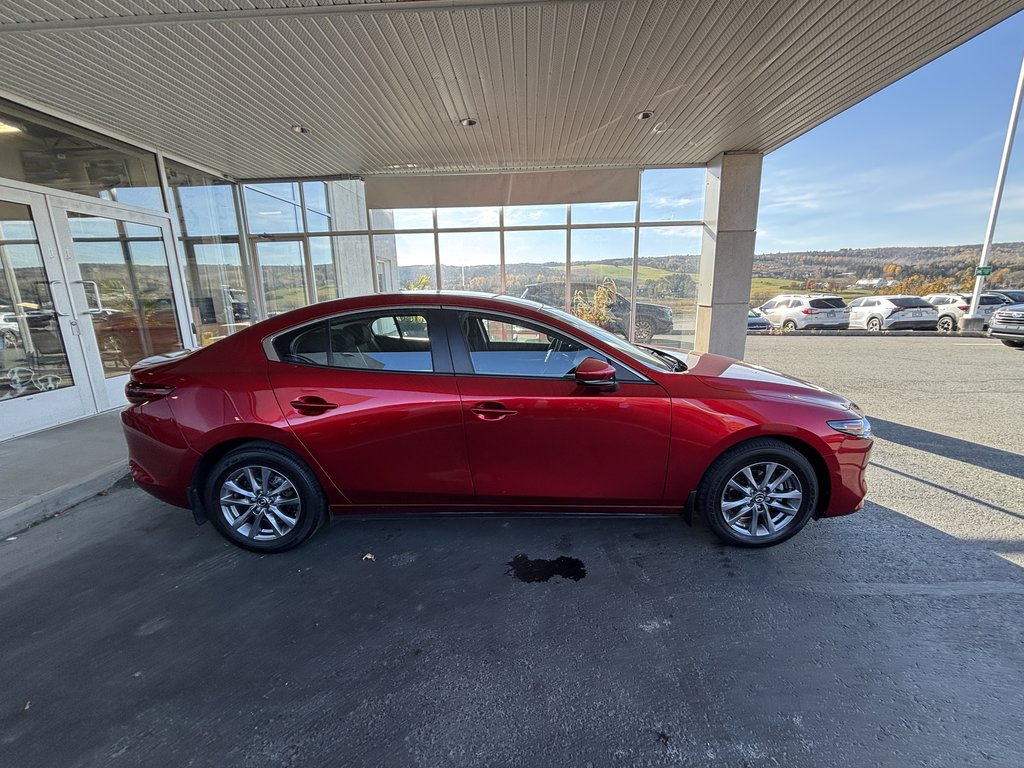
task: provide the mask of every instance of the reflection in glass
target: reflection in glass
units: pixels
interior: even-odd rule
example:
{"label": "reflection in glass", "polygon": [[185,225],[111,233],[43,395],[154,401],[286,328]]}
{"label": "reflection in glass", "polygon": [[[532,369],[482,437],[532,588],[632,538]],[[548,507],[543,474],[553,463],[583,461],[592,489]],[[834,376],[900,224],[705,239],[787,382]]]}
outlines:
{"label": "reflection in glass", "polygon": [[155,155],[52,118],[0,101],[0,122],[8,128],[3,131],[0,155],[0,177],[164,211]]}
{"label": "reflection in glass", "polygon": [[705,171],[702,167],[689,169],[652,169],[643,171],[641,178],[641,190],[640,209],[641,221],[698,221],[702,219],[705,182]]}
{"label": "reflection in glass", "polygon": [[167,181],[178,212],[186,278],[191,304],[191,321],[195,325],[200,345],[207,345],[250,325],[256,315],[247,290],[246,273],[238,231],[237,186],[231,183],[171,160],[165,160]]}
{"label": "reflection in glass", "polygon": [[505,231],[505,250],[506,294],[514,296],[523,296],[528,287],[546,283],[553,283],[555,287],[544,288],[544,296],[554,296],[559,298],[543,301],[564,309],[564,294],[566,255],[566,230]]}
{"label": "reflection in glass", "polygon": [[310,238],[309,242],[310,254],[312,264],[316,301],[320,302],[338,298],[339,294],[336,275],[331,247],[330,238]]}
{"label": "reflection in glass", "polygon": [[8,400],[74,385],[57,320],[29,206],[0,201],[0,400]]}
{"label": "reflection in glass", "polygon": [[396,290],[436,290],[436,277],[434,236],[430,234],[397,234],[395,235],[374,235],[374,254],[379,254],[393,247],[398,271],[398,284]]}
{"label": "reflection in glass", "polygon": [[625,338],[630,338],[630,305],[634,243],[634,228],[629,228],[576,230],[572,231],[570,311],[577,316]]}
{"label": "reflection in glass", "polygon": [[261,274],[268,318],[307,305],[307,291],[302,242],[297,240],[291,241],[256,241],[256,250]]}
{"label": "reflection in glass", "polygon": [[[337,297],[347,297],[373,293],[373,282],[369,249],[369,241],[367,235],[350,235],[352,236],[310,237],[310,249],[314,262],[314,273],[316,274],[318,258],[326,270],[327,258],[332,259],[341,275],[341,283],[337,290]],[[325,300],[322,292],[320,300]]]}
{"label": "reflection in glass", "polygon": [[76,259],[82,278],[86,302],[99,347],[105,376],[109,378],[127,373],[131,365],[146,357],[178,350],[182,348],[166,253],[160,228],[70,212],[68,221]]}
{"label": "reflection in glass", "polygon": [[464,290],[497,293],[500,288],[500,235],[496,230],[486,232],[456,233],[439,233],[439,248],[442,276],[442,288],[446,290]]}

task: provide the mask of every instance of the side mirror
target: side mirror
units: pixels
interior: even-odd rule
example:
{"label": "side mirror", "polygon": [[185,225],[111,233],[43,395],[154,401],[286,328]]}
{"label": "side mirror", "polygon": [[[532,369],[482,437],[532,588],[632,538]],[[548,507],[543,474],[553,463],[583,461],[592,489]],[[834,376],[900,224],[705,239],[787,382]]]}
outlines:
{"label": "side mirror", "polygon": [[612,365],[606,362],[592,357],[587,357],[577,367],[575,371],[575,378],[578,386],[595,388],[601,390],[617,390],[616,371]]}

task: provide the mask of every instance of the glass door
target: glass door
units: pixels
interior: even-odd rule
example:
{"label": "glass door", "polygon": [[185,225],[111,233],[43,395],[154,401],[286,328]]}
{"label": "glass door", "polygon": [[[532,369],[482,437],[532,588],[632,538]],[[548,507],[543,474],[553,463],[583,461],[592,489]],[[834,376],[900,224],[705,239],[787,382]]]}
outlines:
{"label": "glass door", "polygon": [[77,340],[82,328],[72,311],[67,282],[62,272],[44,195],[17,188],[0,186],[0,440],[80,418],[96,410],[96,404],[85,371],[85,360]]}
{"label": "glass door", "polygon": [[81,341],[88,364],[87,371],[100,411],[124,404],[123,389],[130,367],[143,359],[194,346],[193,331],[178,270],[173,268],[173,240],[168,218],[115,205],[50,198],[70,294],[72,310],[83,330]]}

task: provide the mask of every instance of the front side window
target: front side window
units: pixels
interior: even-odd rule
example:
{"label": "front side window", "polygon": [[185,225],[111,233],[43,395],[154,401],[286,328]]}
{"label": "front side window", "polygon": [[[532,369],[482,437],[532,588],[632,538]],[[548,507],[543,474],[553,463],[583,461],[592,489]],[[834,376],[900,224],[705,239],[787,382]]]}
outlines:
{"label": "front side window", "polygon": [[473,313],[461,313],[460,323],[467,346],[473,371],[478,374],[533,377],[560,378],[572,375],[579,363],[588,357],[607,358],[568,338],[539,327]]}
{"label": "front side window", "polygon": [[381,314],[336,317],[283,334],[275,339],[274,348],[280,360],[287,363],[351,369],[382,371],[434,372],[427,319],[420,315]]}

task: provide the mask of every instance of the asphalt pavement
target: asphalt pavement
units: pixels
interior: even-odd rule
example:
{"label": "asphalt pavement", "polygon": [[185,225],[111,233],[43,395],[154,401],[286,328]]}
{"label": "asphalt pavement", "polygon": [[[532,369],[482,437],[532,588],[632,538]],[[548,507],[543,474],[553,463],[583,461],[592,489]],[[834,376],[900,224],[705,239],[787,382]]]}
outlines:
{"label": "asphalt pavement", "polygon": [[874,420],[879,434],[864,513],[814,523],[781,547],[751,552],[720,546],[703,527],[689,529],[677,519],[575,518],[344,520],[297,551],[264,558],[226,545],[209,525],[197,528],[189,516],[124,485],[0,544],[0,766],[77,766],[1019,766],[1024,764],[1024,460],[1019,449],[1024,427],[1024,355],[984,339],[767,337],[749,340],[748,358],[853,396]]}

